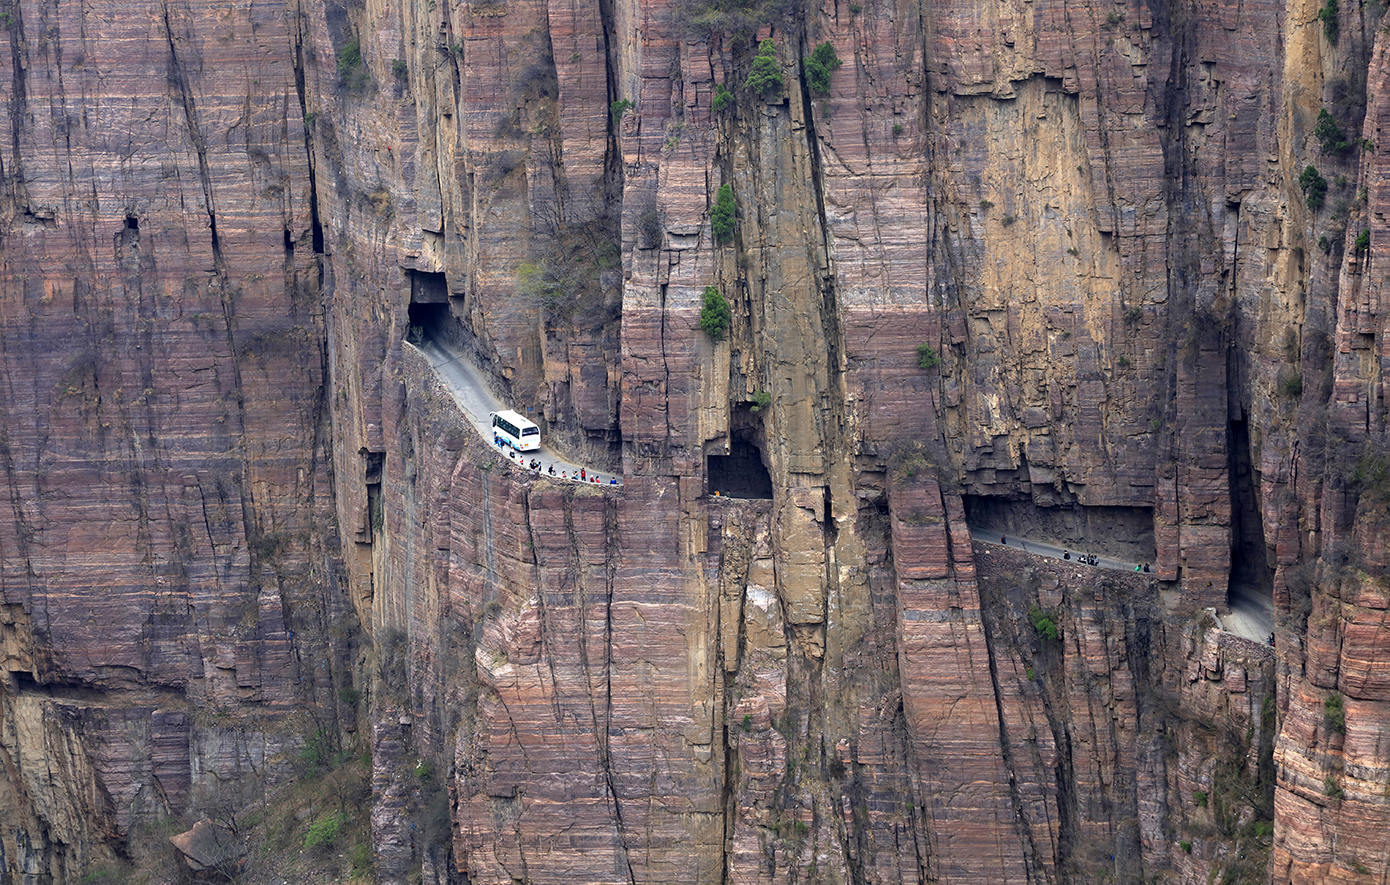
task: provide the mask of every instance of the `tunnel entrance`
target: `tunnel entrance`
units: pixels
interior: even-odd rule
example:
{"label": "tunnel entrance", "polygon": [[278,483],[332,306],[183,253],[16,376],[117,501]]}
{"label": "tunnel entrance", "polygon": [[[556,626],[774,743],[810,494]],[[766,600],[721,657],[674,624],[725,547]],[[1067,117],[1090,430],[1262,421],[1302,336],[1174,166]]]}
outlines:
{"label": "tunnel entrance", "polygon": [[763,462],[761,451],[757,445],[748,439],[736,436],[730,443],[730,455],[707,455],[707,477],[709,494],[736,498],[771,499],[773,487],[769,472]]}
{"label": "tunnel entrance", "polygon": [[451,319],[449,304],[427,303],[413,303],[409,304],[408,313],[409,321],[412,328],[418,328],[423,332],[425,337],[437,337]]}
{"label": "tunnel entrance", "polygon": [[989,496],[963,495],[967,523],[974,527],[1052,544],[1077,551],[1112,557],[1131,562],[1154,562],[1156,558],[1152,508],[1141,507],[1099,506],[1040,507],[1029,500],[1014,500]]}
{"label": "tunnel entrance", "polygon": [[1231,499],[1231,559],[1230,594],[1234,595],[1240,587],[1272,599],[1274,573],[1269,566],[1258,496],[1258,479],[1252,465],[1247,421],[1243,417],[1229,422],[1228,435],[1229,484]]}
{"label": "tunnel entrance", "polygon": [[452,342],[456,337],[457,324],[451,314],[446,274],[442,273],[406,270],[405,274],[410,288],[410,299],[408,307],[409,327],[407,331],[407,341],[418,345],[428,340],[435,339]]}

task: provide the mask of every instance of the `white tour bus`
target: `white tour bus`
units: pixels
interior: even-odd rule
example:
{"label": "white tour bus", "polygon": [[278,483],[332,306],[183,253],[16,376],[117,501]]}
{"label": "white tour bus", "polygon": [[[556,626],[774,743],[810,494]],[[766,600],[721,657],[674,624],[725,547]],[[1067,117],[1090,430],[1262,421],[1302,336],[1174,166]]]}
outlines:
{"label": "white tour bus", "polygon": [[518,451],[530,451],[540,449],[540,432],[538,426],[511,409],[490,413],[492,427],[495,437]]}

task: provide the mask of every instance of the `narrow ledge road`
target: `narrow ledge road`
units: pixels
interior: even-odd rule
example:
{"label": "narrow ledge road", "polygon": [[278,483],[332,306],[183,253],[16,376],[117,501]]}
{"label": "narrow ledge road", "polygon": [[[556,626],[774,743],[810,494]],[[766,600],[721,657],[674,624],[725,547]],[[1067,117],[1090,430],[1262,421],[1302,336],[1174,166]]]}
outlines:
{"label": "narrow ledge road", "polygon": [[1237,583],[1232,585],[1229,594],[1230,613],[1218,616],[1223,629],[1245,638],[1264,643],[1275,635],[1274,613],[1272,595],[1261,592],[1259,588]]}
{"label": "narrow ledge road", "polygon": [[[455,402],[483,439],[491,444],[493,437],[489,414],[507,407],[492,393],[468,354],[430,338],[417,347],[454,398]],[[1222,629],[1252,641],[1263,643],[1274,633],[1273,601],[1256,588],[1233,584],[1230,595],[1230,612],[1219,616]],[[972,525],[968,529],[975,540],[1012,547],[1032,554],[1062,560],[1069,555],[1070,561],[1079,567],[1100,568],[1131,573],[1143,570],[1143,564],[1097,554],[1095,563],[1083,562],[1081,557],[1092,553],[1016,536],[1009,536],[994,530]],[[501,447],[501,452],[523,466],[532,459],[540,460],[539,476],[589,485],[608,486],[621,487],[622,478],[613,474],[592,471],[586,466],[563,459],[548,445],[543,444],[539,450],[519,457],[506,446]],[[577,479],[583,470],[585,481]]]}
{"label": "narrow ledge road", "polygon": [[[1241,584],[1233,584],[1229,596],[1230,612],[1217,615],[1221,629],[1245,639],[1264,644],[1275,634],[1272,598],[1253,587]],[[1143,564],[1104,556],[1097,556],[1095,563],[1086,563],[1080,559],[1087,551],[1074,550],[1045,542],[1028,539],[972,525],[967,525],[973,539],[993,544],[1001,544],[1033,554],[1061,560],[1068,553],[1072,563],[1082,567],[1100,568],[1133,573],[1137,570],[1142,573]]]}
{"label": "narrow ledge road", "polygon": [[[485,441],[495,446],[489,413],[509,408],[493,394],[468,355],[435,339],[428,339],[418,346],[406,342],[403,346],[414,346],[422,354],[453,397],[454,401]],[[592,471],[587,465],[576,464],[561,457],[549,446],[542,442],[540,449],[534,452],[516,453],[508,446],[498,447],[500,452],[522,468],[533,459],[541,461],[539,469],[531,472],[541,477],[599,487],[622,487],[622,477],[612,473]],[[585,478],[580,480],[581,471]]]}
{"label": "narrow ledge road", "polygon": [[996,531],[968,525],[972,538],[990,543],[1001,544],[1035,554],[1057,559],[1069,556],[1070,561],[1080,566],[1130,572],[1142,571],[1143,564],[1121,560],[1111,557],[1097,556],[1094,564],[1083,562],[1080,557],[1090,552],[1061,547],[1047,542],[1036,541],[1015,536],[1007,536]]}

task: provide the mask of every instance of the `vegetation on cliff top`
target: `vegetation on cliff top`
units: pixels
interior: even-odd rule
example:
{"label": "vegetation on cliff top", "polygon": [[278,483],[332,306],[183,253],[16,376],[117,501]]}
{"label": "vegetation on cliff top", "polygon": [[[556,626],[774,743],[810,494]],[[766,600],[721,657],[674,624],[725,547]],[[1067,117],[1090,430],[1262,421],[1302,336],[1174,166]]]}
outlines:
{"label": "vegetation on cliff top", "polygon": [[731,35],[736,44],[749,41],[754,33],[764,26],[801,11],[801,4],[795,0],[678,0],[676,18],[689,38],[709,39],[718,35]]}

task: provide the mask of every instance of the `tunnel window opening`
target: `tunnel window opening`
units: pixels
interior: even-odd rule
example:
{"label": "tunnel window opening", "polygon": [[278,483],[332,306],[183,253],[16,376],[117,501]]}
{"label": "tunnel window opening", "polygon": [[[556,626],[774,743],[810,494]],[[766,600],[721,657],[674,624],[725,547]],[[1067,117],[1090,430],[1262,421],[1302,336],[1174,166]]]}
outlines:
{"label": "tunnel window opening", "polygon": [[[1255,474],[1251,458],[1248,425],[1243,417],[1229,422],[1228,433],[1229,486],[1231,497],[1231,571],[1228,594],[1232,598],[1242,593],[1253,593],[1266,598],[1273,598],[1273,571],[1269,566],[1258,496],[1258,479]],[[1228,598],[1228,603],[1234,604],[1234,599]]]}
{"label": "tunnel window opening", "polygon": [[1089,553],[1135,563],[1154,563],[1156,548],[1153,527],[1153,510],[1146,507],[1096,506],[1042,507],[1026,499],[1017,500],[991,496],[963,495],[967,522],[971,527],[1054,545],[1082,553]]}
{"label": "tunnel window opening", "polygon": [[379,484],[382,480],[382,473],[386,453],[369,451],[364,449],[361,453],[364,460],[364,477],[367,484]]}
{"label": "tunnel window opening", "polygon": [[773,488],[770,475],[763,461],[761,449],[752,441],[742,436],[735,436],[730,443],[730,453],[726,455],[707,455],[707,476],[709,493],[735,498],[756,499],[771,499]]}
{"label": "tunnel window opening", "polygon": [[138,263],[139,257],[140,233],[138,218],[133,215],[127,215],[122,226],[117,232],[115,239],[116,257],[126,269],[133,269],[132,264]]}

